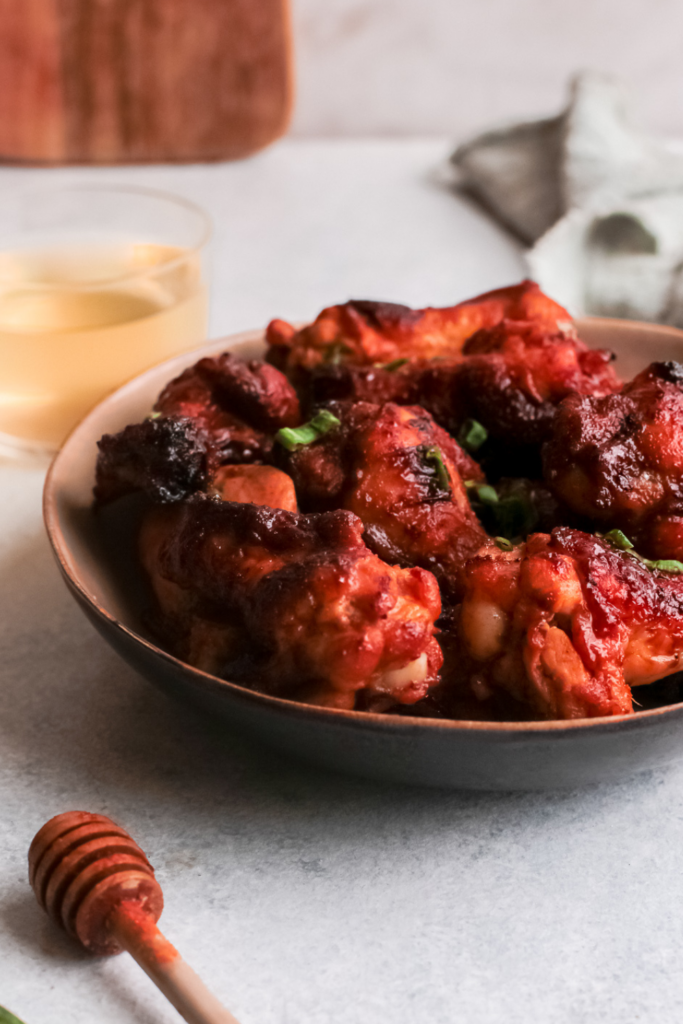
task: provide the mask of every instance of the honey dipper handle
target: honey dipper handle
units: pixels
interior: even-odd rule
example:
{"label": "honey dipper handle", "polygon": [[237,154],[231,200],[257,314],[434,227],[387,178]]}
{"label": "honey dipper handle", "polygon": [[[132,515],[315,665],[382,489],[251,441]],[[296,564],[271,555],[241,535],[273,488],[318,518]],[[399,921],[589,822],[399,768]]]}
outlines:
{"label": "honey dipper handle", "polygon": [[113,909],[108,919],[108,925],[120,943],[133,957],[188,1024],[239,1024],[235,1017],[221,1004],[163,935],[151,918],[142,911],[138,903],[125,900]]}

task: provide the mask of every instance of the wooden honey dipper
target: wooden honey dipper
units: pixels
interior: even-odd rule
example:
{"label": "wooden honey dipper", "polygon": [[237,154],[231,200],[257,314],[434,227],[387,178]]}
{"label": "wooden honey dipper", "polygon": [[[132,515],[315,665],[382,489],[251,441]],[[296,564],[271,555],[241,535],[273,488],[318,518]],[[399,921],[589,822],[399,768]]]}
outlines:
{"label": "wooden honey dipper", "polygon": [[76,811],[59,814],[46,823],[34,837],[29,852],[29,880],[39,903],[52,919],[96,955],[112,955],[127,950],[189,1024],[238,1024],[163,935],[156,925],[163,908],[163,895],[152,868],[144,853],[124,829],[105,816]]}

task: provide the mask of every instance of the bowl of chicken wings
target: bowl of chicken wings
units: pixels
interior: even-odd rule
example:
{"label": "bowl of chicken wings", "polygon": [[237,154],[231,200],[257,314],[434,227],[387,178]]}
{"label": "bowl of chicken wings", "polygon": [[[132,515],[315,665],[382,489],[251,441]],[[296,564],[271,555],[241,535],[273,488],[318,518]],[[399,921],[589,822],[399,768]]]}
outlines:
{"label": "bowl of chicken wings", "polygon": [[51,467],[45,487],[45,521],[64,580],[94,625],[119,653],[153,683],[208,710],[215,718],[308,761],[368,777],[437,786],[505,790],[583,785],[666,764],[683,753],[683,333],[672,328],[596,318],[576,321],[532,282],[525,281],[440,310],[358,300],[327,308],[304,327],[274,319],[266,329],[224,339],[155,367],[104,400],[73,432]]}

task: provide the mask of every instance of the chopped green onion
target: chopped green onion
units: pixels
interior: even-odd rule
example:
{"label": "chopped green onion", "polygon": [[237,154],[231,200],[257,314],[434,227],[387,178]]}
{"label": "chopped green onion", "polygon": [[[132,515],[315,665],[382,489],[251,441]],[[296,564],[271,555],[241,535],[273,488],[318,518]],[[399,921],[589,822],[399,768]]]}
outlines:
{"label": "chopped green onion", "polygon": [[500,536],[494,538],[494,542],[498,548],[504,551],[508,551],[512,550],[514,546],[512,542],[507,538]]}
{"label": "chopped green onion", "polygon": [[479,501],[486,505],[493,505],[499,503],[499,497],[495,489],[489,485],[481,485],[477,487],[476,492]]}
{"label": "chopped green onion", "polygon": [[156,420],[162,417],[162,413],[158,411],[155,411],[151,413],[147,416],[148,421],[149,420]]}
{"label": "chopped green onion", "polygon": [[504,536],[510,538],[524,537],[534,530],[538,522],[538,514],[531,501],[521,495],[510,495],[500,499],[498,503],[493,509],[496,523],[499,533]]}
{"label": "chopped green onion", "polygon": [[596,533],[598,537],[605,540],[617,549],[628,554],[649,569],[676,574],[683,574],[683,562],[672,559],[651,560],[641,555],[636,551],[632,542],[619,529],[614,529],[603,535]]}
{"label": "chopped green onion", "polygon": [[464,482],[471,502],[476,513],[489,533],[515,541],[523,539],[537,527],[539,519],[538,512],[525,487],[514,481],[503,483],[501,494],[490,485],[470,480]]}
{"label": "chopped green onion", "polygon": [[629,540],[621,530],[617,529],[613,529],[604,535],[604,539],[614,547],[623,551],[631,551],[634,547],[633,543]]}
{"label": "chopped green onion", "polygon": [[335,415],[328,410],[322,410],[307,423],[297,428],[282,428],[277,432],[275,439],[290,451],[295,451],[298,447],[310,444],[336,427],[340,426],[341,422]]}
{"label": "chopped green onion", "polygon": [[340,341],[336,341],[327,346],[324,351],[323,360],[326,364],[337,365],[342,361],[343,356],[349,354],[350,350],[347,345]]}
{"label": "chopped green onion", "polygon": [[468,419],[461,426],[457,439],[460,445],[468,452],[472,454],[478,451],[488,438],[488,432],[484,426],[479,422],[473,419]]}
{"label": "chopped green onion", "polygon": [[441,489],[446,491],[450,491],[450,479],[448,471],[445,465],[441,451],[438,447],[434,446],[427,449],[424,454],[425,461],[434,464],[436,474],[436,478]]}
{"label": "chopped green onion", "polygon": [[384,365],[383,369],[390,372],[393,372],[409,362],[409,358],[398,358]]}
{"label": "chopped green onion", "polygon": [[665,559],[663,560],[648,561],[647,563],[649,567],[656,570],[678,574],[683,573],[683,562]]}

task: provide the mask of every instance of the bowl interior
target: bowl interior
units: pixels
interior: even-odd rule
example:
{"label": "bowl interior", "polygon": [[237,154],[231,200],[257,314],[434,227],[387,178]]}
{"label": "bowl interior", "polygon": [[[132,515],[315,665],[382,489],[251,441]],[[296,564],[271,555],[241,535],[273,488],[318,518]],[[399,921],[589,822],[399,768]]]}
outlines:
{"label": "bowl interior", "polygon": [[[202,356],[229,350],[248,359],[263,354],[263,332],[259,330],[231,336],[163,363],[125,385],[98,405],[72,433],[55,459],[48,475],[45,491],[45,522],[55,553],[71,587],[100,614],[149,643],[154,641],[145,624],[145,609],[148,603],[146,587],[134,555],[133,535],[140,504],[134,498],[118,502],[95,517],[92,511],[92,492],[98,441],[102,434],[115,432],[147,415],[164,384]],[[578,322],[580,336],[591,346],[613,349],[617,356],[617,368],[623,378],[628,379],[653,360],[683,359],[683,331],[661,326],[595,318],[586,318]],[[526,723],[509,723],[510,727],[524,727]],[[485,729],[489,723],[469,723]],[[430,720],[420,719],[420,725],[428,725]]]}

